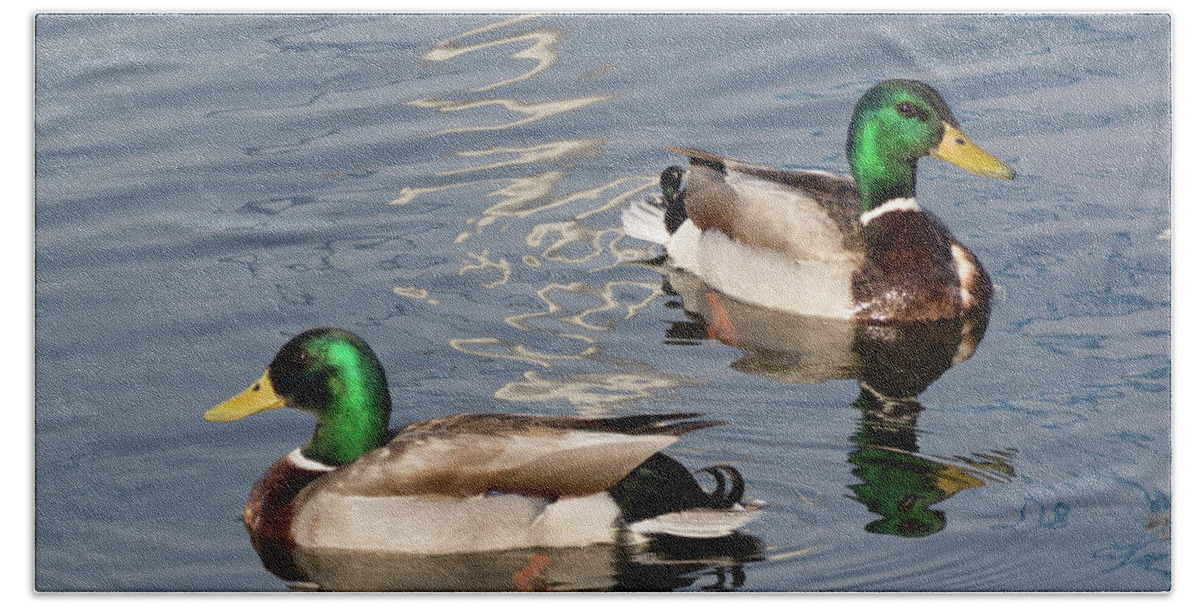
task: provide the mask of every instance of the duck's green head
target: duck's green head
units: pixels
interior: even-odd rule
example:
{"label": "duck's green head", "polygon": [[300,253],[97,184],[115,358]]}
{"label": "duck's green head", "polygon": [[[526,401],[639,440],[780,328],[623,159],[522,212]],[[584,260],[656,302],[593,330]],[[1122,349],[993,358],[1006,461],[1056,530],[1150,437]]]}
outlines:
{"label": "duck's green head", "polygon": [[962,132],[959,124],[943,99],[932,87],[920,82],[909,80],[888,80],[871,87],[859,100],[852,118],[847,141],[847,155],[854,177],[862,195],[864,212],[894,198],[912,198],[915,193],[915,169],[918,158],[928,155],[951,163],[970,172],[987,177],[1011,179],[1015,176],[1009,167],[974,144]]}
{"label": "duck's green head", "polygon": [[330,328],[315,328],[299,334],[282,347],[260,379],[240,394],[207,411],[204,420],[219,422],[235,420],[254,413],[286,406],[306,411],[317,417],[317,426],[312,437],[301,449],[305,456],[332,466],[339,466],[381,445],[386,433],[391,404],[385,376],[377,357],[363,340],[351,332]]}

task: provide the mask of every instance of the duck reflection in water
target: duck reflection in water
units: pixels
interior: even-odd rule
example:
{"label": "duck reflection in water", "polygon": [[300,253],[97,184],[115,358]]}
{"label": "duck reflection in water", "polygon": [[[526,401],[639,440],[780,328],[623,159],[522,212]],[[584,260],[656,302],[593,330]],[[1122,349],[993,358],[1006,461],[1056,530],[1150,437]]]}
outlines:
{"label": "duck reflection in water", "polygon": [[385,553],[336,551],[302,552],[296,556],[310,575],[293,590],[353,591],[667,591],[691,587],[706,590],[736,590],[747,580],[742,564],[763,560],[763,544],[758,538],[741,532],[717,539],[692,539],[662,536],[642,545],[607,544],[579,547],[432,556],[399,556]]}
{"label": "duck reflection in water", "polygon": [[853,498],[881,518],[864,525],[867,532],[917,538],[936,533],[946,526],[946,513],[932,506],[965,489],[982,487],[987,482],[1004,482],[1014,477],[1008,450],[998,450],[947,459],[919,455],[916,424],[923,407],[916,398],[948,369],[970,357],[985,335],[989,311],[986,307],[964,318],[918,323],[873,324],[787,314],[746,304],[712,290],[695,276],[681,271],[670,271],[664,279],[664,291],[681,299],[667,305],[684,308],[689,320],[675,323],[666,331],[666,343],[686,345],[713,338],[742,351],[742,356],[731,364],[734,369],[787,383],[818,383],[833,379],[857,379],[860,392],[851,404],[861,412],[861,420],[850,440],[853,448],[847,457],[859,482],[849,486]]}

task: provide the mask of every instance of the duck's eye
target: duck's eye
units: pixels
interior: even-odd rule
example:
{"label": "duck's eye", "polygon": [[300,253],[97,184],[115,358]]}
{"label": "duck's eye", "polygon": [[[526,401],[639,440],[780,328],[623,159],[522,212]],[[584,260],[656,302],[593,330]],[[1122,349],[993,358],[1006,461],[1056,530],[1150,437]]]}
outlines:
{"label": "duck's eye", "polygon": [[906,101],[901,101],[896,107],[897,112],[902,116],[906,118],[911,118],[916,117],[919,113],[918,108],[910,102]]}

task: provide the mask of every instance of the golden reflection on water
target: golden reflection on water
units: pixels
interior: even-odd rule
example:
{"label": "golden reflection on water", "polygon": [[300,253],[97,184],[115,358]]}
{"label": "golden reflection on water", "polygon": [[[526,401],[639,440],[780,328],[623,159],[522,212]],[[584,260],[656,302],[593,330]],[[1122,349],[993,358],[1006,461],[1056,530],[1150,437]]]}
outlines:
{"label": "golden reflection on water", "polygon": [[[546,317],[552,317],[563,322],[591,331],[607,331],[613,329],[617,321],[632,319],[636,314],[654,301],[662,293],[658,283],[622,280],[608,282],[601,286],[578,282],[567,284],[551,283],[538,290],[537,296],[548,306],[546,311],[510,316],[505,321],[517,329],[532,330],[527,324],[530,320]],[[575,311],[553,300],[551,293],[562,292],[591,298],[597,301],[598,305]],[[631,287],[646,291],[647,295],[641,300],[631,304],[620,302],[614,290],[619,287]],[[586,321],[588,316],[614,310],[625,311],[617,318],[600,325]]]}
{"label": "golden reflection on water", "polygon": [[511,122],[489,125],[479,125],[445,129],[434,135],[454,134],[503,130],[528,124],[563,114],[615,98],[615,96],[607,96],[590,96],[541,102],[532,102],[528,103],[509,98],[501,98],[478,100],[449,100],[433,98],[427,98],[410,101],[407,105],[416,107],[433,109],[441,113],[449,113],[489,106],[500,106],[507,111],[524,116]]}
{"label": "golden reflection on water", "polygon": [[[472,30],[438,43],[422,57],[433,64],[465,54],[502,45],[528,43],[527,47],[510,54],[509,58],[517,60],[533,60],[536,65],[518,76],[468,90],[471,93],[485,92],[531,79],[552,67],[560,57],[558,45],[567,36],[563,30],[552,28],[538,29],[485,40],[471,44],[459,44],[465,39],[526,23],[538,16],[522,16]],[[526,102],[510,98],[492,98],[469,100],[423,98],[408,102],[409,106],[433,109],[441,113],[456,112],[494,105],[523,116],[515,121],[496,125],[468,126],[443,130],[434,135],[502,130],[527,124],[580,109],[615,98],[615,95],[567,98],[540,102]]]}
{"label": "golden reflection on water", "polygon": [[446,176],[477,171],[481,171],[516,165],[546,162],[568,162],[602,155],[603,138],[565,140],[527,146],[502,146],[481,150],[462,151],[455,153],[460,157],[471,158],[495,155],[510,155],[514,157],[509,160],[499,161],[486,165],[442,172],[439,176]]}
{"label": "golden reflection on water", "polygon": [[428,304],[436,306],[440,303],[437,299],[430,298],[427,290],[419,287],[402,287],[398,286],[393,288],[393,293],[399,296],[422,300],[426,301]]}
{"label": "golden reflection on water", "polygon": [[478,220],[469,223],[474,223],[476,234],[481,233],[483,229],[502,218],[521,219],[588,197],[579,193],[557,198],[552,196],[558,185],[568,174],[564,171],[552,171],[525,178],[512,179],[512,184],[489,195],[506,197],[502,201],[486,209]]}
{"label": "golden reflection on water", "polygon": [[[626,261],[652,256],[652,247],[631,245],[613,217],[607,226],[590,226],[585,220],[623,206],[658,183],[654,176],[617,176],[601,184],[563,193],[559,190],[576,163],[604,155],[605,137],[581,137],[551,141],[506,144],[494,139],[487,145],[452,153],[465,165],[439,172],[436,177],[458,179],[439,184],[402,187],[391,204],[406,205],[423,196],[454,189],[485,187],[482,200],[499,199],[468,220],[453,242],[458,246],[498,224],[507,229],[522,219],[568,206],[578,210],[570,218],[535,223],[523,239],[528,252],[517,253],[523,266],[511,262],[505,253],[479,249],[462,251],[459,275],[477,277],[477,285],[489,290],[510,286],[514,274],[523,268],[547,270],[549,264],[570,264],[569,277],[583,278]],[[507,316],[507,324],[531,335],[529,341],[512,341],[493,336],[458,337],[449,341],[451,348],[476,356],[523,361],[546,370],[566,361],[601,363],[602,370],[549,375],[534,370],[496,390],[495,397],[511,401],[565,400],[582,412],[596,414],[697,381],[662,373],[643,363],[602,358],[597,332],[611,331],[620,321],[630,319],[661,295],[659,282],[616,280],[600,283],[551,281],[533,292],[545,309]],[[430,137],[469,133],[489,133],[496,139],[506,130],[589,108],[616,95],[572,96],[548,100],[523,100],[505,96],[483,97],[474,96],[538,77],[557,64],[566,32],[556,28],[516,29],[538,20],[537,16],[520,16],[467,31],[437,43],[423,58],[433,64],[512,44],[521,47],[506,57],[518,62],[533,61],[534,65],[516,76],[464,91],[466,95],[426,97],[408,102],[409,106],[465,115],[498,107],[519,116],[514,120],[495,124],[466,124],[439,130]],[[396,287],[397,295],[431,301],[419,287]],[[587,72],[581,78],[597,78],[618,68],[608,64]],[[495,176],[495,172],[530,167],[525,175]]]}
{"label": "golden reflection on water", "polygon": [[465,265],[459,270],[459,276],[463,276],[471,272],[490,269],[499,272],[499,278],[490,282],[480,282],[479,285],[490,289],[506,284],[511,276],[512,269],[511,264],[504,258],[494,261],[489,258],[490,252],[485,248],[481,253],[465,252],[470,260],[463,260]]}
{"label": "golden reflection on water", "polygon": [[[486,197],[501,197],[505,199],[498,207],[519,209],[532,208],[531,213],[542,210],[535,202],[549,197],[567,174],[563,171],[549,171],[533,175],[510,178],[484,179],[433,186],[419,187],[407,186],[400,189],[390,205],[406,205],[423,195],[478,184],[501,183],[505,185],[488,193]],[[467,223],[478,223],[478,219],[474,218]],[[466,238],[460,235],[456,242],[460,242]],[[520,214],[511,217],[522,217]]]}
{"label": "golden reflection on water", "polygon": [[475,234],[480,234],[487,226],[504,217],[520,219],[550,207],[542,201],[549,199],[559,184],[568,174],[564,171],[550,171],[529,176],[508,179],[508,184],[488,194],[487,197],[503,197],[501,202],[487,209],[481,217],[474,217],[467,220],[467,224],[474,227],[474,231],[465,231],[456,236],[455,243],[461,243]]}
{"label": "golden reflection on water", "polygon": [[529,362],[547,368],[552,367],[554,361],[582,359],[598,354],[601,350],[592,337],[575,335],[562,337],[573,337],[589,344],[578,353],[554,354],[541,352],[530,346],[488,336],[473,338],[450,339],[449,343],[451,347],[461,352],[487,358],[509,359]]}
{"label": "golden reflection on water", "polygon": [[[594,215],[616,208],[624,208],[635,198],[656,184],[656,180],[640,176],[620,178],[592,189],[579,191],[561,199],[551,202],[549,206],[558,206],[581,200],[594,200],[601,201],[599,205],[568,220],[542,223],[535,226],[526,238],[526,244],[531,247],[539,247],[553,234],[560,235],[541,251],[541,256],[547,260],[570,263],[582,263],[591,261],[605,252],[604,240],[609,236],[607,248],[615,257],[612,263],[590,269],[592,273],[611,268],[622,262],[649,257],[654,251],[652,246],[639,246],[618,249],[616,245],[624,236],[624,230],[618,227],[593,228],[581,222]],[[588,245],[587,251],[581,255],[571,256],[565,253],[567,248],[577,243]],[[622,186],[627,187],[605,201],[605,192]]]}
{"label": "golden reflection on water", "polygon": [[525,372],[523,380],[510,382],[497,391],[495,396],[506,401],[529,402],[564,400],[579,408],[581,415],[600,415],[618,405],[660,395],[681,386],[691,386],[704,384],[699,380],[678,376],[666,375],[647,367],[645,371],[586,373],[569,374],[557,376],[543,374],[535,370]]}
{"label": "golden reflection on water", "polygon": [[534,68],[514,78],[472,89],[471,92],[480,92],[502,87],[531,78],[550,68],[559,58],[557,47],[565,37],[565,32],[558,29],[540,29],[500,38],[488,40],[474,44],[458,44],[462,40],[482,34],[522,24],[537,19],[540,15],[524,15],[468,31],[435,44],[423,57],[427,61],[438,62],[453,58],[463,54],[495,46],[526,41],[531,45],[508,56],[514,59],[531,59],[537,63]]}

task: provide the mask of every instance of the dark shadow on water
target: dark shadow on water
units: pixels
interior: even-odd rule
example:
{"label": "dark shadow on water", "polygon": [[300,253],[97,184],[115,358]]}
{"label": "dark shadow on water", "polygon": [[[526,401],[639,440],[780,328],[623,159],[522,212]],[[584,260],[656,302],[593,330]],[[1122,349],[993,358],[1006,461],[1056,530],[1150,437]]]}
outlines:
{"label": "dark shadow on water", "polygon": [[305,573],[304,580],[292,587],[296,590],[348,591],[476,591],[667,591],[695,586],[703,590],[736,590],[746,581],[742,564],[762,560],[762,542],[753,536],[735,534],[724,538],[703,540],[660,537],[635,547],[619,545],[593,545],[588,547],[543,549],[437,556],[412,556],[364,552],[299,550],[295,555],[297,567]]}
{"label": "dark shadow on water", "polygon": [[862,413],[857,430],[849,437],[852,448],[847,457],[859,482],[848,486],[852,497],[879,518],[864,525],[867,532],[908,537],[924,537],[945,529],[947,515],[932,506],[963,490],[983,487],[988,482],[1006,482],[1014,476],[1010,450],[994,449],[969,455],[944,458],[919,454],[917,421],[924,408],[916,398],[948,370],[972,355],[986,333],[989,310],[968,318],[926,323],[873,324],[791,315],[743,303],[710,289],[691,274],[673,271],[665,278],[664,291],[679,297],[689,320],[673,323],[664,336],[666,344],[693,345],[712,338],[741,350],[743,354],[730,364],[733,369],[787,383],[817,383],[835,379],[857,379],[860,392],[850,404]]}

